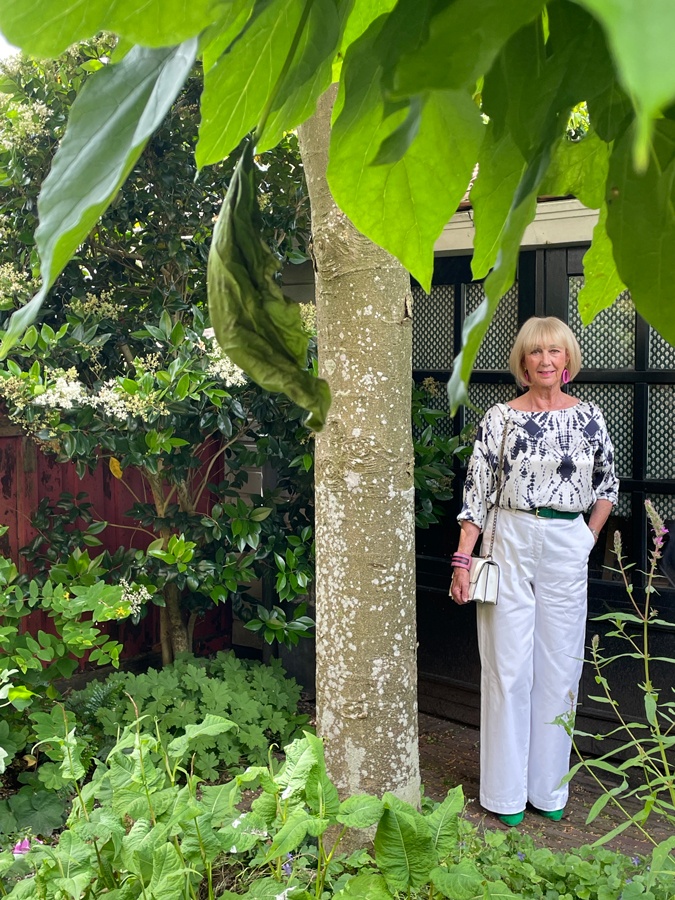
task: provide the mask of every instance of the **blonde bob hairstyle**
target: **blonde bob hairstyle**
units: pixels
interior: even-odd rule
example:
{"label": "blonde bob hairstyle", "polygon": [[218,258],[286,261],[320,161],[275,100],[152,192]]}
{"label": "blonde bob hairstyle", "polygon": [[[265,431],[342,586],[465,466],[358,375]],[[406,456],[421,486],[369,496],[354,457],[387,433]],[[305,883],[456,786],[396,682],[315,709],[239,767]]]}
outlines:
{"label": "blonde bob hairstyle", "polygon": [[529,386],[525,378],[524,360],[526,355],[543,346],[556,346],[565,349],[568,359],[567,366],[570,376],[570,380],[574,379],[581,369],[581,351],[577,340],[570,328],[558,318],[552,317],[532,317],[523,324],[516,337],[509,359],[509,367],[519,387],[525,388]]}

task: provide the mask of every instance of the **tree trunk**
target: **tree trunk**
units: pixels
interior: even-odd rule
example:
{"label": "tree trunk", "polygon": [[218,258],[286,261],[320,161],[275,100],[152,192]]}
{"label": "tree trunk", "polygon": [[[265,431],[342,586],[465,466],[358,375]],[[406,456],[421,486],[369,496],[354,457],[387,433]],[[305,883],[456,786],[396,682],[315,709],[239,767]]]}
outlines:
{"label": "tree trunk", "polygon": [[416,635],[413,456],[411,432],[411,297],[409,275],[394,258],[360,234],[334,203],[326,181],[331,108],[335,97],[334,87],[321,98],[315,116],[300,128],[300,145],[311,201],[320,373],[330,384],[333,400],[326,427],[316,440],[317,680],[317,725],[325,744],[329,771],[341,794],[391,791],[417,806],[420,788],[416,686]]}
{"label": "tree trunk", "polygon": [[[161,587],[166,606],[161,610],[160,627],[163,665],[167,665],[174,661],[177,654],[187,652],[192,649],[187,626],[181,608],[181,595],[176,583],[168,582]],[[167,504],[164,492],[164,482],[160,474],[154,476],[146,472],[146,478],[151,490],[157,514],[161,519],[165,514]],[[171,533],[165,528],[159,532],[163,540],[164,549],[167,549]]]}

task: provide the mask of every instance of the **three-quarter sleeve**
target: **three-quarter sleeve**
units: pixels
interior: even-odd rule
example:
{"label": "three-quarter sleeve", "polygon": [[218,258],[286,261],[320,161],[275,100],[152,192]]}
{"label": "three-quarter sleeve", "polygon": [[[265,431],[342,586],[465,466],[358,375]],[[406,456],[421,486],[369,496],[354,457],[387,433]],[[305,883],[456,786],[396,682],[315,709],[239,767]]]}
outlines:
{"label": "three-quarter sleeve", "polygon": [[504,418],[497,407],[491,407],[479,424],[472,454],[469,461],[464,485],[463,504],[462,509],[457,518],[460,522],[464,520],[471,522],[483,530],[488,510],[494,498],[495,475],[502,430],[504,426]]}
{"label": "three-quarter sleeve", "polygon": [[602,413],[596,408],[595,412],[599,426],[598,440],[595,452],[592,479],[595,498],[609,501],[614,505],[618,499],[619,480],[616,475],[614,461],[614,450]]}

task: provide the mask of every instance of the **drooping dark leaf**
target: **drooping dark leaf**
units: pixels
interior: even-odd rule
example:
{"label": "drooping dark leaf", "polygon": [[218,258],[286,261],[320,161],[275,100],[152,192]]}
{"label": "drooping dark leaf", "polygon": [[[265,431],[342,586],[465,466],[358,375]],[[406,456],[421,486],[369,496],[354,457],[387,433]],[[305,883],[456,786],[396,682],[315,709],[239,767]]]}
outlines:
{"label": "drooping dark leaf", "polygon": [[255,182],[255,168],[252,145],[248,143],[238,163],[217,222],[208,261],[208,295],[210,315],[218,342],[229,357],[255,381],[267,390],[283,392],[311,414],[307,426],[317,431],[323,427],[330,404],[330,391],[327,383],[306,370],[308,339],[303,329],[298,305],[284,296],[275,280],[280,264],[261,239]]}
{"label": "drooping dark leaf", "polygon": [[675,120],[661,119],[654,126],[648,167],[642,174],[634,170],[632,152],[635,140],[633,129],[627,131],[614,146],[610,164],[607,198],[607,232],[612,243],[618,274],[622,282],[628,287],[637,310],[666,340],[675,344],[675,305],[671,294],[675,275]]}
{"label": "drooping dark leaf", "polygon": [[13,315],[0,347],[0,357],[5,355],[35,318],[51,286],[115,195],[135,164],[149,138],[164,118],[193,65],[197,49],[197,41],[192,39],[179,46],[155,50],[136,46],[117,64],[102,68],[88,80],[72,107],[68,126],[38,200],[40,223],[35,235],[41,262],[42,287],[32,300]]}

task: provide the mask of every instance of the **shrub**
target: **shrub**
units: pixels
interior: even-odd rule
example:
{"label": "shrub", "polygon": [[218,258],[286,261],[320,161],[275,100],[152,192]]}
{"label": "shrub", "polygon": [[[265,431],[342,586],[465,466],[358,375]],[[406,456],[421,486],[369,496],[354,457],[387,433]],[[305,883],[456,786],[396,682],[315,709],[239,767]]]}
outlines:
{"label": "shrub", "polygon": [[197,658],[189,654],[181,655],[175,663],[160,670],[150,669],[145,674],[113,673],[103,682],[93,682],[84,690],[68,695],[67,704],[102,748],[115,740],[121,727],[133,723],[138,716],[158,721],[159,729],[170,739],[187,726],[212,714],[224,716],[236,723],[237,729],[215,736],[205,735],[194,741],[194,771],[207,780],[217,780],[224,770],[236,769],[247,763],[258,764],[266,761],[270,743],[281,745],[292,739],[299,727],[307,722],[307,717],[296,714],[301,689],[295,680],[287,677],[280,663],[274,660],[268,665],[238,659],[232,652],[221,652],[211,659]]}

